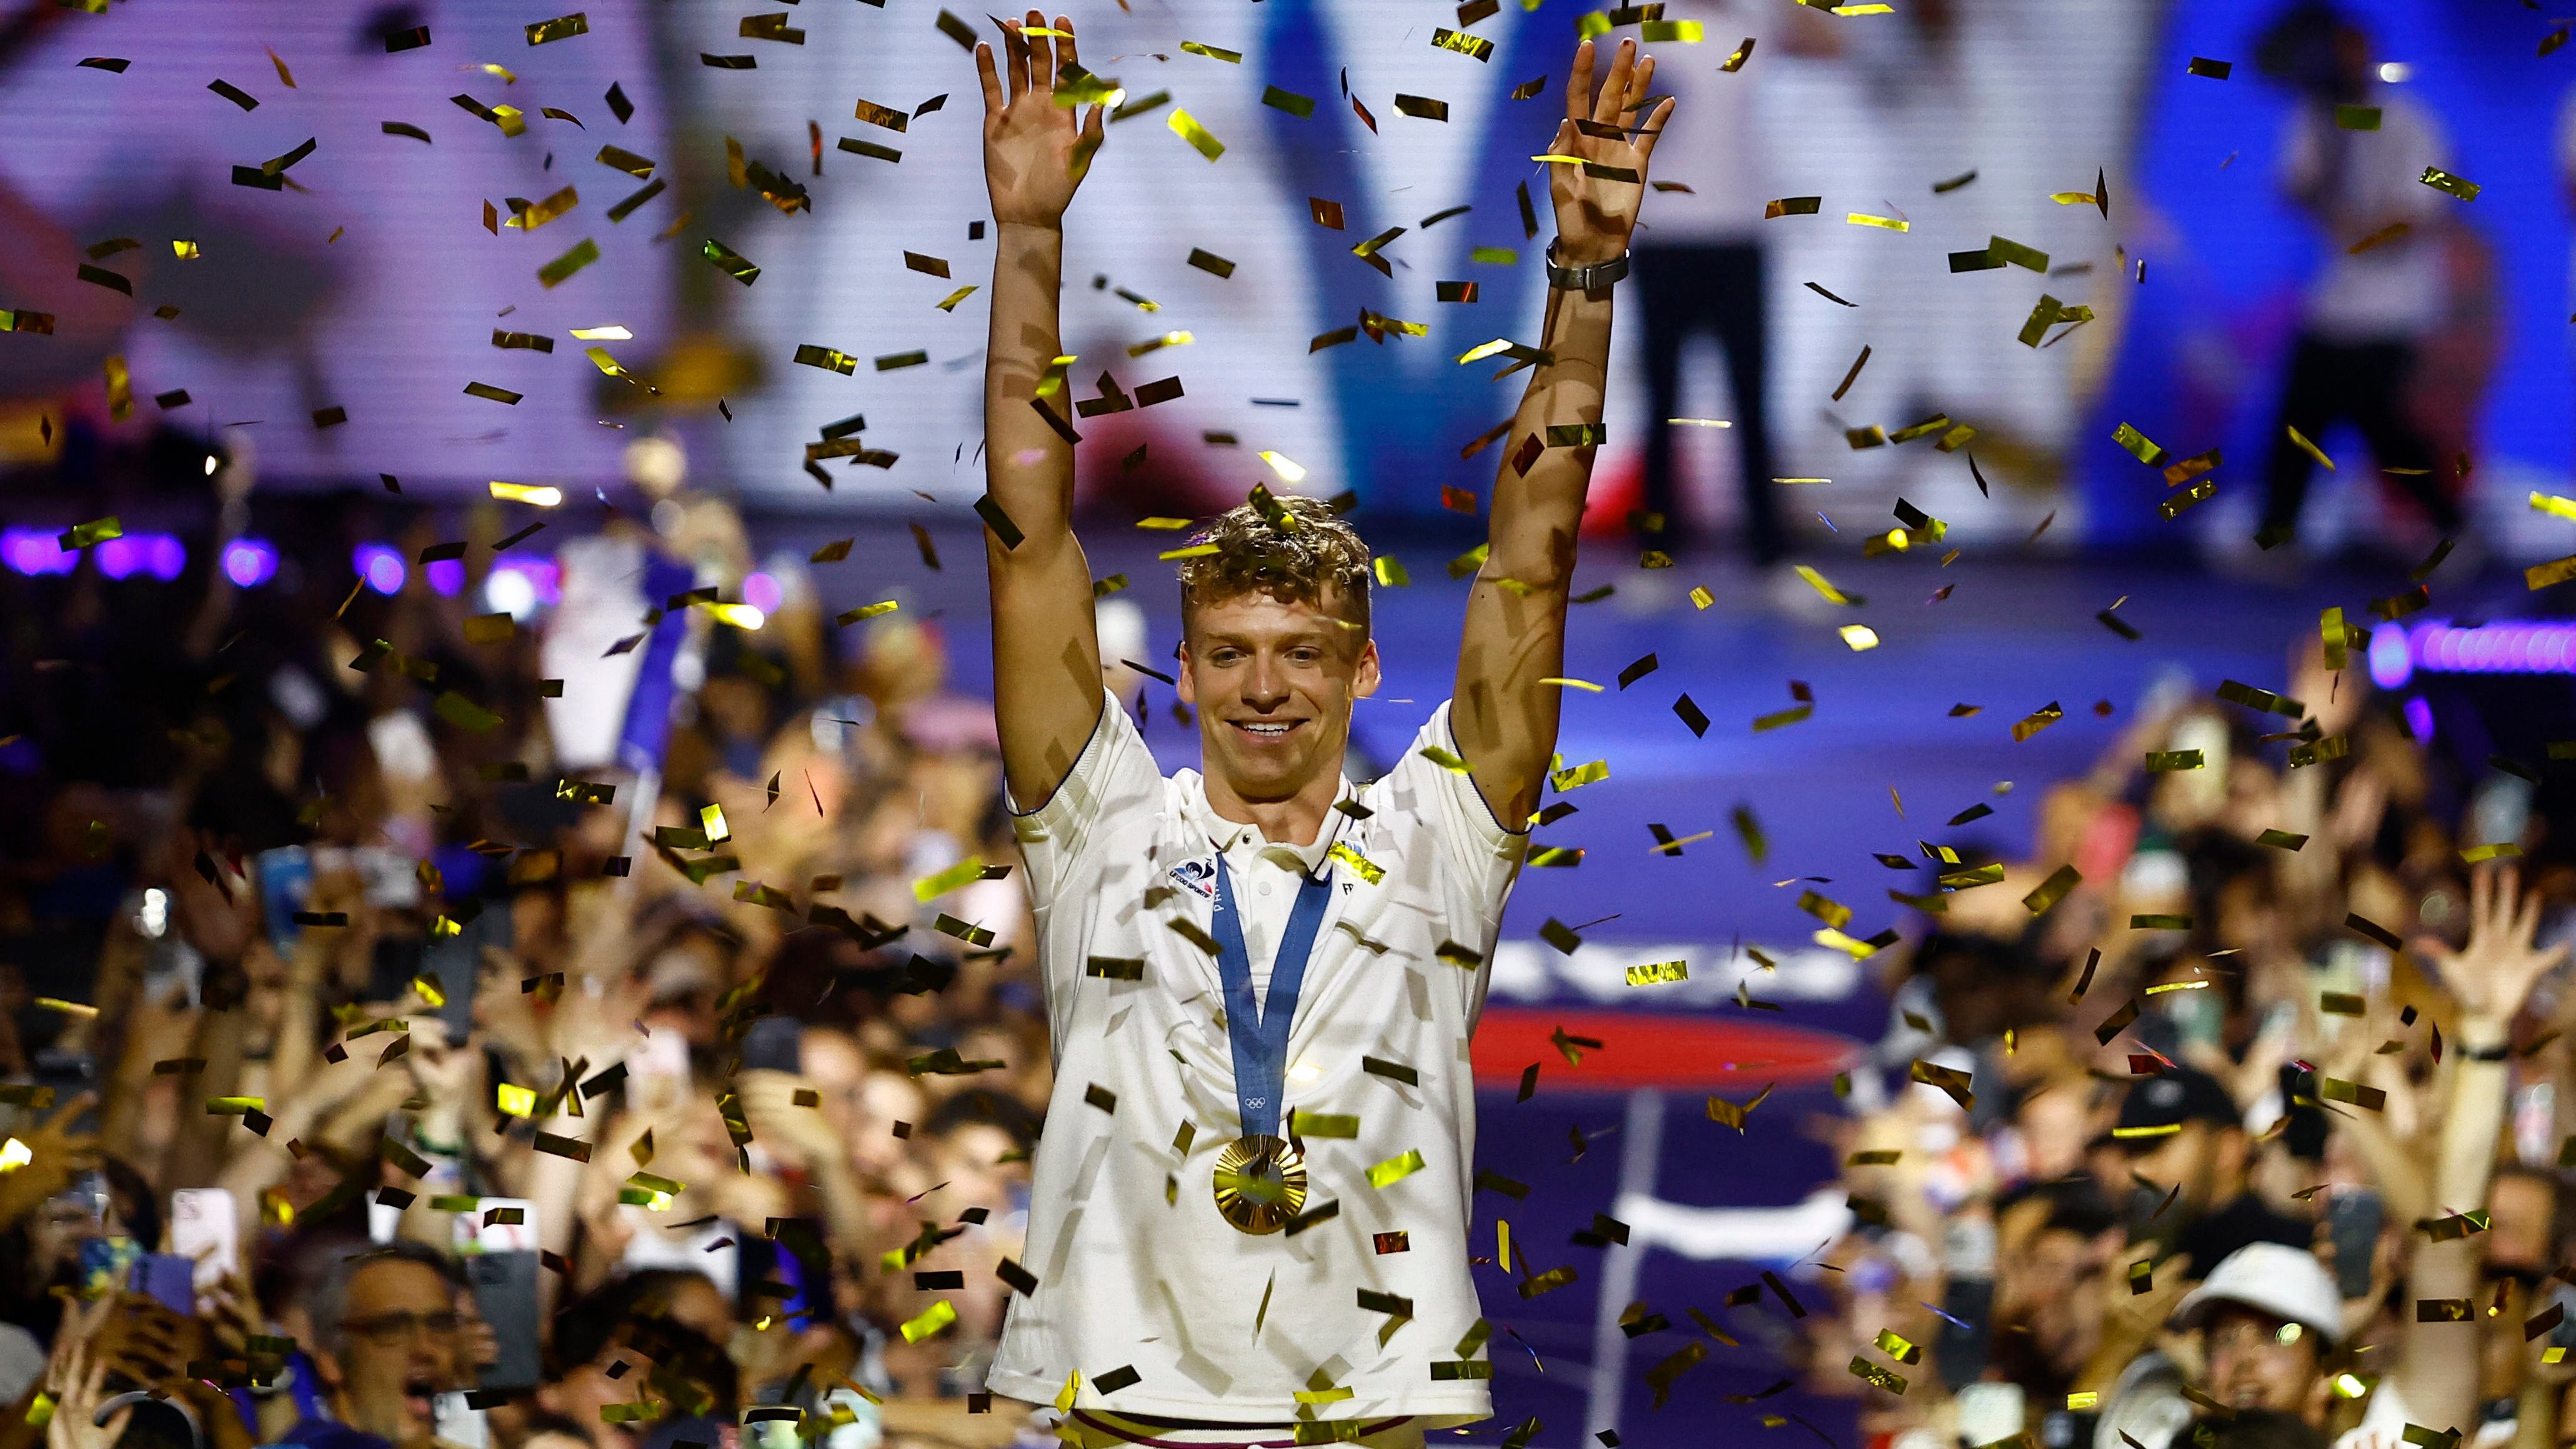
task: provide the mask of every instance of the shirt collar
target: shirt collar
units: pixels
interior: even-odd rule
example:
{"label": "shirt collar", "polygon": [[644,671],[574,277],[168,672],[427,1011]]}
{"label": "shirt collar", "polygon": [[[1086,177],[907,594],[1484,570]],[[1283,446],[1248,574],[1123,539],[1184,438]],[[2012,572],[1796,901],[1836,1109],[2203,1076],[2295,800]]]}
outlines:
{"label": "shirt collar", "polygon": [[[1320,872],[1348,816],[1340,809],[1329,809],[1313,844],[1300,846],[1284,842],[1267,842],[1257,825],[1231,821],[1217,814],[1207,799],[1204,777],[1192,772],[1186,802],[1192,828],[1218,850],[1229,853],[1253,852],[1311,877]],[[1336,801],[1354,799],[1357,790],[1345,775],[1340,781]]]}

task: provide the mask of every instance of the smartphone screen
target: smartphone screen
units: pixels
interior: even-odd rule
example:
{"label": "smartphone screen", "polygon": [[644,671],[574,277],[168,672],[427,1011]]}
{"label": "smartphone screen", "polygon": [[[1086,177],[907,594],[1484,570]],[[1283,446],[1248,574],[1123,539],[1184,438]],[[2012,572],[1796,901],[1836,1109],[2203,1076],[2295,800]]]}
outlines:
{"label": "smartphone screen", "polygon": [[129,1287],[151,1297],[176,1313],[186,1316],[194,1314],[196,1294],[193,1281],[194,1263],[178,1254],[145,1253],[135,1261]]}
{"label": "smartphone screen", "polygon": [[265,921],[272,946],[283,955],[292,950],[303,929],[292,920],[295,913],[304,909],[312,889],[314,877],[313,861],[303,846],[288,846],[259,853],[254,859]]}
{"label": "smartphone screen", "polygon": [[538,1253],[534,1250],[485,1252],[466,1257],[463,1261],[479,1315],[490,1328],[497,1347],[497,1360],[482,1369],[478,1386],[488,1390],[520,1390],[537,1388],[541,1377],[537,1295]]}
{"label": "smartphone screen", "polygon": [[208,1291],[226,1275],[240,1273],[240,1242],[236,1200],[229,1190],[218,1188],[189,1188],[173,1191],[169,1242],[174,1256],[191,1263],[193,1288],[200,1293]]}
{"label": "smartphone screen", "polygon": [[2374,1255],[2384,1222],[2384,1202],[2378,1191],[2367,1187],[2338,1188],[2330,1195],[2327,1212],[2329,1232],[2335,1255],[2336,1278],[2340,1295],[2347,1300],[2364,1299],[2371,1291]]}

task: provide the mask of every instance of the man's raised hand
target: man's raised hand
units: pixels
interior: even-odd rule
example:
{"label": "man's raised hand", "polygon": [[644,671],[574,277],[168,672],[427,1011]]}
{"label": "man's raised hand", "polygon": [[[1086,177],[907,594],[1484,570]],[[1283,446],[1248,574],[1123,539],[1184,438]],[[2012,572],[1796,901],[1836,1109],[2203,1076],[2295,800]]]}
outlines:
{"label": "man's raised hand", "polygon": [[1558,226],[1560,266],[1586,266],[1609,262],[1624,254],[1637,219],[1649,159],[1675,102],[1667,96],[1640,122],[1637,110],[1647,97],[1656,66],[1652,57],[1640,58],[1634,40],[1621,41],[1607,76],[1596,81],[1596,47],[1589,38],[1579,44],[1566,89],[1566,115],[1550,147],[1551,154],[1577,157],[1591,166],[1631,172],[1634,180],[1596,176],[1586,166],[1558,162],[1550,165],[1553,203]]}
{"label": "man's raised hand", "polygon": [[2535,945],[2544,906],[2537,892],[2523,894],[2517,870],[2510,866],[2482,865],[2472,873],[2470,885],[2469,932],[2463,945],[2456,953],[2429,939],[2417,942],[2418,951],[2434,960],[2445,985],[2462,1008],[2465,1024],[2499,1031],[2509,1028],[2539,978],[2566,959],[2565,945],[2542,949]]}
{"label": "man's raised hand", "polygon": [[1103,138],[1104,108],[1096,103],[1077,121],[1075,106],[1058,104],[1054,93],[1059,73],[1079,66],[1071,19],[1060,15],[1049,28],[1040,11],[1031,9],[1022,22],[1005,22],[1005,62],[999,74],[990,44],[978,44],[976,58],[985,104],[984,153],[990,203],[997,224],[1057,228]]}

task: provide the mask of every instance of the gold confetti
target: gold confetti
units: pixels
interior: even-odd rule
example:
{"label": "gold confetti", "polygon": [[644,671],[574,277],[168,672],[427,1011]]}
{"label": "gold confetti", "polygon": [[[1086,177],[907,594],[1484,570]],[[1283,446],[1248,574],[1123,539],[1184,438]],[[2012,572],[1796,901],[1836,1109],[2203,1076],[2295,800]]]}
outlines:
{"label": "gold confetti", "polygon": [[1879,216],[1855,212],[1847,213],[1846,222],[1850,225],[1873,227],[1902,233],[1910,231],[1910,223],[1904,219]]}
{"label": "gold confetti", "polygon": [[2167,450],[2155,443],[2128,422],[2121,422],[2114,432],[2114,441],[2148,467],[2162,467],[2170,455]]}
{"label": "gold confetti", "polygon": [[1864,1381],[1891,1394],[1901,1395],[1907,1390],[1908,1380],[1857,1355],[1851,1361],[1849,1372]]}
{"label": "gold confetti", "polygon": [[2025,741],[2043,729],[2063,719],[2063,710],[2057,702],[2051,702],[2012,726],[2012,736],[2016,743]]}
{"label": "gold confetti", "polygon": [[1489,61],[1495,49],[1494,41],[1468,33],[1441,27],[1434,30],[1431,42],[1435,47],[1467,55],[1479,61]]}
{"label": "gold confetti", "polygon": [[1631,965],[1625,968],[1625,978],[1627,986],[1636,987],[1679,982],[1687,979],[1688,969],[1685,959],[1662,962]]}
{"label": "gold confetti", "polygon": [[2039,886],[2024,897],[2023,904],[2033,916],[2043,915],[2067,895],[2083,879],[2075,867],[2069,864],[2062,865]]}
{"label": "gold confetti", "polygon": [[715,239],[708,239],[702,244],[701,255],[712,264],[745,286],[753,285],[762,269]]}
{"label": "gold confetti", "polygon": [[1344,1114],[1323,1114],[1298,1110],[1291,1113],[1290,1136],[1338,1139],[1356,1139],[1360,1125],[1359,1116]]}
{"label": "gold confetti", "polygon": [[2337,471],[2336,464],[2321,449],[2294,426],[2284,423],[2284,431],[2289,440],[2316,462],[2331,472]]}
{"label": "gold confetti", "polygon": [[540,269],[537,275],[542,286],[550,290],[599,259],[600,253],[593,240],[585,238],[575,246]]}
{"label": "gold confetti", "polygon": [[1795,572],[1829,602],[1841,605],[1856,605],[1864,601],[1854,596],[1846,594],[1834,586],[1819,572],[1810,566],[1799,564],[1793,566]]}
{"label": "gold confetti", "polygon": [[2482,189],[2479,185],[2440,168],[2427,166],[2419,179],[2424,184],[2451,195],[2465,202],[2474,202]]}
{"label": "gold confetti", "polygon": [[979,857],[970,855],[952,867],[915,881],[912,888],[917,902],[925,903],[984,877],[986,867]]}
{"label": "gold confetti", "polygon": [[[932,1336],[957,1320],[957,1311],[947,1299],[941,1299],[934,1302],[931,1307],[900,1325],[900,1331],[907,1344],[916,1344]],[[1068,1395],[1073,1391],[1073,1384],[1069,1382],[1067,1388]]]}
{"label": "gold confetti", "polygon": [[1184,140],[1208,160],[1214,162],[1225,153],[1225,145],[1184,109],[1175,108],[1167,123],[1168,129]]}
{"label": "gold confetti", "polygon": [[[117,516],[110,516],[75,525],[57,536],[57,543],[60,550],[67,553],[74,552],[97,543],[123,537],[121,522]],[[41,1004],[50,998],[39,999]]]}
{"label": "gold confetti", "polygon": [[529,24],[524,27],[527,44],[532,47],[562,39],[586,34],[590,31],[586,13],[576,12],[569,15]]}

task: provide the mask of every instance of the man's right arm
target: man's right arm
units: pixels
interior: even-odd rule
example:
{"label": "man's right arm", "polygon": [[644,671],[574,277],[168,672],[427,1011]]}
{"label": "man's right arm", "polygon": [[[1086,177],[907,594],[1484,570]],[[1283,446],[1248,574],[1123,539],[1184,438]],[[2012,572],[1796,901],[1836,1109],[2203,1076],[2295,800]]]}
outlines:
{"label": "man's right arm", "polygon": [[985,165],[997,232],[984,398],[987,493],[1000,518],[988,518],[987,549],[994,642],[996,713],[1007,783],[1014,803],[1026,810],[1047,800],[1066,777],[1096,726],[1104,700],[1087,562],[1070,526],[1075,464],[1069,426],[1072,388],[1054,364],[1060,354],[1059,311],[1063,214],[1103,133],[1099,106],[1077,125],[1075,109],[1054,104],[1056,70],[1077,64],[1071,21],[1057,16],[1054,37],[1025,37],[1022,31],[1047,28],[1041,13],[1030,10],[1023,25],[1008,26],[1001,73],[989,45],[976,48],[985,104]]}
{"label": "man's right arm", "polygon": [[[2493,1180],[2497,1147],[2507,1128],[2512,1027],[2537,980],[2565,959],[2565,947],[2536,948],[2543,906],[2538,891],[2524,897],[2516,870],[2482,865],[2471,879],[2468,940],[2456,954],[2429,940],[2417,942],[2418,954],[2432,958],[2459,1008],[2454,1042],[2453,1086],[2438,1138],[2432,1210],[2439,1215],[2484,1210]],[[2401,1356],[2392,1371],[2410,1415],[2426,1426],[2474,1425],[2481,1393],[2480,1319],[2428,1321],[2419,1315],[2406,1326]],[[2416,1245],[2406,1295],[2416,1300],[2475,1300],[2481,1288],[2484,1238],[2474,1233]]]}

